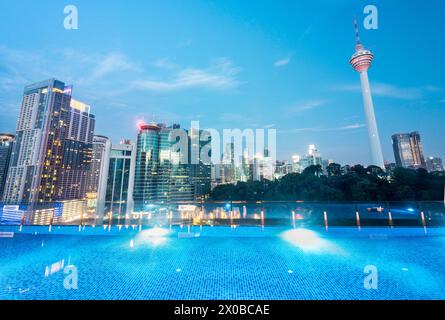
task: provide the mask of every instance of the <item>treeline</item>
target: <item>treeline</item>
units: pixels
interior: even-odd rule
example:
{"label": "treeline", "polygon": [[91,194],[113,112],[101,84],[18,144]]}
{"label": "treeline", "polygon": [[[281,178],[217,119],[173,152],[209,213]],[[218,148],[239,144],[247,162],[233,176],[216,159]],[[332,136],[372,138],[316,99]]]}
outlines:
{"label": "treeline", "polygon": [[350,172],[342,175],[340,165],[332,163],[327,169],[327,174],[323,175],[321,166],[311,166],[305,169],[301,174],[297,173],[288,174],[280,179],[272,181],[266,180],[261,181],[241,182],[217,186],[212,191],[210,195],[211,200],[254,201],[262,200],[267,201],[293,201],[297,200],[312,201],[406,201],[410,200],[427,201],[444,200],[445,173],[441,172],[435,172],[429,173],[423,169],[414,170],[402,168],[397,168],[388,175],[378,167],[374,166],[365,167],[358,165],[352,167]]}

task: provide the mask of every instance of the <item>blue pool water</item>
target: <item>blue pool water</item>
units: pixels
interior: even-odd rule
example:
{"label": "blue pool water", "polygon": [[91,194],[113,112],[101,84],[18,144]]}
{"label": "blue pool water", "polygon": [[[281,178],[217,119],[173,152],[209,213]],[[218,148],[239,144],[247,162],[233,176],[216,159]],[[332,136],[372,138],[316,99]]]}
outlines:
{"label": "blue pool water", "polygon": [[[328,232],[323,228],[306,229],[287,227],[189,227],[127,229],[88,227],[80,231],[77,227],[54,227],[49,234],[47,227],[5,227],[0,227],[0,299],[231,299],[445,299],[445,228],[429,228],[426,234],[423,228],[349,228],[330,228]],[[377,289],[365,289],[365,266],[375,266],[377,273]],[[67,278],[73,276],[77,270],[77,289],[68,290],[64,285]]]}

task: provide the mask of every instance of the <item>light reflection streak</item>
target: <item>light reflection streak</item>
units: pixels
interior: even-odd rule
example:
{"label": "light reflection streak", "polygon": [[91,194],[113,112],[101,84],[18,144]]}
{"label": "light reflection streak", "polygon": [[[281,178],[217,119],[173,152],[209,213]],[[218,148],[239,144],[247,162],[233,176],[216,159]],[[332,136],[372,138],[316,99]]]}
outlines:
{"label": "light reflection streak", "polygon": [[336,253],[340,253],[341,249],[336,245],[330,241],[322,238],[314,231],[302,228],[297,229],[293,229],[283,232],[280,236],[282,239],[297,247],[305,252],[318,253],[316,252],[324,253],[322,252]]}

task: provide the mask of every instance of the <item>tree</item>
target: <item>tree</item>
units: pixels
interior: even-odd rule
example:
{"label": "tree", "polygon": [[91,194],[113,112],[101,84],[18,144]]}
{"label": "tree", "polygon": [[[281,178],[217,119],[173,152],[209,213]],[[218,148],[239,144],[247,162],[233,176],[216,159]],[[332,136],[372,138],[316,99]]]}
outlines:
{"label": "tree", "polygon": [[326,170],[329,177],[336,176],[340,176],[341,174],[341,165],[336,163],[331,163],[327,166]]}
{"label": "tree", "polygon": [[321,165],[312,165],[304,169],[303,174],[304,175],[309,175],[319,177],[322,175],[323,171]]}

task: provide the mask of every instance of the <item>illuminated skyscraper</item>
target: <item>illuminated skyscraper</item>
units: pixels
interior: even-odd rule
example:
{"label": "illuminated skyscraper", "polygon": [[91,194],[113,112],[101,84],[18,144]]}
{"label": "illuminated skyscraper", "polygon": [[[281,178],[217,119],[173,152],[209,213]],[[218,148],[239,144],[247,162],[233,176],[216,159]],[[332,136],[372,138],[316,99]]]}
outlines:
{"label": "illuminated skyscraper", "polygon": [[[193,179],[191,178],[187,146],[184,150],[176,151],[172,151],[172,147],[177,141],[170,136],[175,133],[175,129],[181,130],[177,124],[169,127],[162,124],[148,124],[140,126],[140,130],[138,135],[134,184],[134,192],[133,194],[135,211],[144,211],[147,206],[157,203],[170,203],[186,201],[192,201],[194,198],[194,192]],[[186,147],[188,143],[188,135],[184,129],[182,138]]]}
{"label": "illuminated skyscraper", "polygon": [[370,86],[367,72],[370,67],[374,57],[372,52],[364,48],[360,41],[357,22],[355,19],[356,43],[355,52],[350,59],[350,63],[355,71],[359,72],[360,76],[362,93],[364,106],[369,138],[371,150],[372,165],[375,165],[385,169],[382,151],[374,109]]}
{"label": "illuminated skyscraper", "polygon": [[53,187],[60,174],[60,165],[63,149],[63,142],[67,135],[71,95],[64,93],[65,83],[52,79],[25,87],[22,103],[18,120],[16,139],[5,189],[4,199],[6,203],[32,203],[48,201],[56,196],[58,190]]}
{"label": "illuminated skyscraper", "polygon": [[14,145],[12,156],[4,193],[4,202],[11,204],[37,204],[82,198],[84,194],[83,185],[91,160],[91,150],[92,134],[94,130],[94,116],[89,113],[89,106],[71,100],[71,87],[67,87],[63,82],[52,79],[26,86],[25,88],[17,125],[16,141]]}
{"label": "illuminated skyscraper", "polygon": [[102,221],[102,217],[104,213],[105,197],[107,186],[107,181],[111,147],[111,140],[105,136],[95,135],[93,138],[93,154],[91,168],[88,174],[88,178],[86,190],[89,208],[93,213],[97,215],[97,219],[99,223]]}
{"label": "illuminated skyscraper", "polygon": [[95,118],[90,111],[90,106],[71,98],[70,104],[67,136],[63,143],[62,169],[60,177],[58,180],[59,190],[58,198],[62,200],[85,199],[87,189],[88,175],[90,171],[93,152],[93,141],[95,122]]}
{"label": "illuminated skyscraper", "polygon": [[15,135],[10,134],[0,133],[0,202],[2,201],[3,191],[7,176],[13,145]]}
{"label": "illuminated skyscraper", "polygon": [[109,159],[106,189],[105,200],[105,207],[104,211],[105,215],[111,213],[114,218],[123,218],[131,213],[133,209],[133,198],[134,176],[136,153],[136,146],[128,140],[124,140],[119,144],[112,146]]}
{"label": "illuminated skyscraper", "polygon": [[395,160],[397,166],[402,167],[415,169],[422,168],[426,169],[426,164],[425,160],[419,132],[413,132],[407,133],[396,134],[392,136],[392,141]]}

